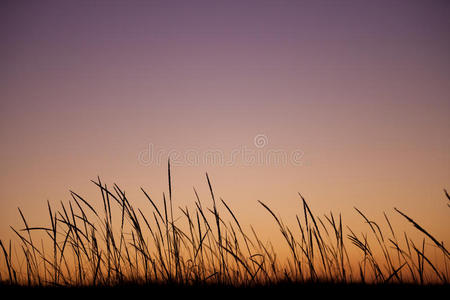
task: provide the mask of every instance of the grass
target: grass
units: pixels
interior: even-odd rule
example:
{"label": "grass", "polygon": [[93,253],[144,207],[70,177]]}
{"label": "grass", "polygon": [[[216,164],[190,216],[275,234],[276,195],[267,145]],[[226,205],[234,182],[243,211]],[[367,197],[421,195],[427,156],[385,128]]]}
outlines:
{"label": "grass", "polygon": [[[24,228],[11,228],[19,239],[17,244],[0,240],[3,259],[0,277],[4,287],[159,287],[163,286],[192,287],[226,287],[231,288],[254,287],[260,288],[277,287],[338,285],[345,286],[402,286],[419,285],[448,286],[449,270],[449,252],[441,242],[401,210],[395,209],[398,215],[420,232],[424,238],[418,241],[412,239],[405,233],[400,234],[394,230],[388,217],[384,214],[388,231],[383,232],[378,224],[355,207],[356,212],[368,226],[368,232],[359,234],[343,224],[341,215],[330,214],[322,216],[316,216],[300,193],[299,200],[303,210],[301,215],[296,215],[296,228],[287,226],[280,217],[264,202],[258,202],[278,228],[289,250],[289,258],[280,260],[271,242],[263,241],[252,227],[245,231],[229,204],[215,195],[208,174],[206,178],[210,193],[208,204],[202,202],[195,189],[195,210],[184,207],[175,208],[173,204],[170,162],[168,168],[168,195],[163,194],[161,203],[157,203],[145,190],[141,189],[152,211],[146,214],[131,204],[124,191],[116,185],[109,187],[98,178],[93,182],[99,189],[101,196],[101,209],[96,208],[79,194],[71,191],[71,200],[56,209],[48,203],[49,226],[30,226],[21,210],[19,214]],[[349,257],[349,248],[357,249],[360,257]]]}

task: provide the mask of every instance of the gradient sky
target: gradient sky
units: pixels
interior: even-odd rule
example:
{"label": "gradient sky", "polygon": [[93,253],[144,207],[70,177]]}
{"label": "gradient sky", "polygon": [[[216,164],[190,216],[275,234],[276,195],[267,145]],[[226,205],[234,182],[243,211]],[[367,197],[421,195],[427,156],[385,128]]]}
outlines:
{"label": "gradient sky", "polygon": [[[209,201],[204,173],[208,170],[217,194],[229,202],[241,219],[265,229],[267,234],[279,234],[265,211],[257,205],[256,200],[262,200],[289,220],[296,212],[301,213],[297,192],[302,192],[316,213],[341,212],[350,223],[363,224],[353,211],[353,205],[380,221],[383,211],[394,217],[393,206],[400,208],[441,239],[450,243],[448,210],[442,189],[450,187],[450,1],[231,1],[0,1],[0,239],[10,237],[9,225],[19,225],[18,205],[35,224],[47,223],[46,199],[55,204],[69,199],[68,189],[72,189],[92,200],[100,198],[90,180],[99,175],[106,182],[121,185],[140,207],[147,205],[138,189],[142,186],[158,199],[167,189],[166,155],[161,163],[143,163],[138,156],[151,146],[165,153],[220,151],[229,157],[232,150],[302,152],[301,164],[248,164],[238,160],[233,166],[202,162],[194,166],[182,161],[173,166],[175,205],[194,202],[193,185],[205,201]],[[254,146],[254,137],[264,134],[268,142],[262,149]],[[402,218],[393,223],[410,228]]]}

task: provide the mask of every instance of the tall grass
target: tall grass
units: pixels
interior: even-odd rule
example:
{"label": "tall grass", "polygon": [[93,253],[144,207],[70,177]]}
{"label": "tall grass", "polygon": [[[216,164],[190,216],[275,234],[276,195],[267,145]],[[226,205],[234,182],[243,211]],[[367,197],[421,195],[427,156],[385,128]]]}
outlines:
{"label": "tall grass", "polygon": [[[11,228],[18,238],[18,245],[0,240],[3,262],[0,272],[1,280],[10,284],[33,286],[114,286],[124,284],[171,283],[185,285],[219,284],[237,286],[256,286],[277,284],[283,282],[304,283],[319,282],[342,283],[404,283],[425,284],[429,283],[448,284],[449,253],[443,244],[404,212],[395,209],[399,216],[414,226],[423,236],[423,240],[415,241],[406,234],[395,231],[389,218],[384,214],[388,231],[383,232],[378,224],[355,207],[356,212],[367,225],[368,233],[356,233],[344,224],[341,215],[330,214],[322,216],[315,215],[305,199],[299,193],[300,215],[296,216],[296,227],[290,227],[265,203],[259,201],[261,208],[265,210],[278,228],[289,250],[289,256],[285,259],[280,259],[275,248],[267,241],[263,241],[252,227],[245,231],[229,204],[215,195],[208,173],[206,179],[210,192],[210,198],[203,203],[195,190],[195,210],[184,207],[175,208],[173,204],[170,163],[168,169],[168,195],[164,194],[161,201],[157,201],[141,188],[143,194],[148,201],[151,212],[146,214],[140,209],[133,206],[122,189],[116,185],[109,187],[98,178],[93,182],[98,188],[101,195],[101,209],[95,209],[93,205],[77,193],[71,191],[71,200],[56,208],[47,203],[49,222],[47,226],[30,226],[20,208],[19,213],[24,228]],[[360,257],[349,257],[349,248],[357,249]],[[430,256],[431,248],[440,255]]]}

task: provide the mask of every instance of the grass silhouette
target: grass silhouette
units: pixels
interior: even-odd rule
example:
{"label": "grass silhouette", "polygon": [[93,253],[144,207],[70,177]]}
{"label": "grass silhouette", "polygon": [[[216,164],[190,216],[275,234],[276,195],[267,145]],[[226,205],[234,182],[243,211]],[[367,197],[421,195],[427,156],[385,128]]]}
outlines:
{"label": "grass silhouette", "polygon": [[[0,241],[3,259],[0,275],[4,286],[19,287],[103,287],[149,286],[206,287],[278,287],[295,286],[301,284],[319,286],[334,284],[354,287],[364,285],[431,285],[448,286],[448,271],[449,253],[442,243],[402,211],[395,209],[402,218],[409,222],[425,236],[420,242],[414,241],[405,233],[397,235],[388,217],[384,214],[389,231],[383,232],[378,224],[355,207],[357,212],[369,226],[369,233],[359,235],[343,224],[341,216],[331,213],[322,217],[313,214],[306,200],[299,194],[303,210],[303,216],[296,215],[296,228],[290,228],[266,203],[258,202],[278,228],[289,249],[289,257],[285,260],[279,260],[273,246],[269,243],[261,240],[255,230],[245,231],[230,206],[222,199],[216,199],[208,173],[206,178],[210,193],[210,207],[201,201],[195,188],[195,210],[190,210],[186,207],[173,208],[171,171],[169,162],[168,167],[168,196],[163,194],[162,204],[158,204],[145,190],[141,189],[151,208],[151,213],[147,214],[132,205],[123,190],[116,185],[110,188],[98,178],[93,182],[101,192],[102,210],[97,209],[80,195],[70,190],[71,200],[56,210],[47,202],[50,225],[44,227],[31,227],[20,209],[19,213],[24,225],[21,229],[11,228],[19,239],[20,251],[13,251],[12,242]],[[349,259],[348,247],[356,247],[361,257]],[[428,256],[430,246],[438,252],[440,258]]]}

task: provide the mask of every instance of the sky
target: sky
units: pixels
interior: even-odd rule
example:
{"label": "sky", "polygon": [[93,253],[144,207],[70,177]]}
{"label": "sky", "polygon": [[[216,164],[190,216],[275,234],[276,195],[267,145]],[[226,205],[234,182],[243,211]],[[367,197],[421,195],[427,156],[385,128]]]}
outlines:
{"label": "sky", "polygon": [[382,220],[384,210],[401,230],[412,227],[394,212],[393,207],[401,209],[441,240],[450,242],[448,210],[443,189],[450,187],[450,3],[446,1],[245,1],[1,1],[0,9],[0,239],[12,238],[9,225],[21,227],[18,206],[33,224],[48,224],[46,200],[55,205],[70,198],[69,189],[95,202],[102,199],[90,180],[99,177],[105,182],[119,184],[139,208],[149,206],[140,191],[141,186],[159,201],[167,190],[167,159],[171,157],[175,205],[187,205],[195,200],[194,185],[205,202],[210,201],[205,173],[209,174],[216,194],[226,200],[244,223],[253,224],[271,238],[279,233],[266,211],[256,204],[260,199],[289,221],[302,212],[297,192],[301,192],[316,213],[340,212],[356,231],[366,231],[367,227],[352,207],[357,207],[376,220]]}

